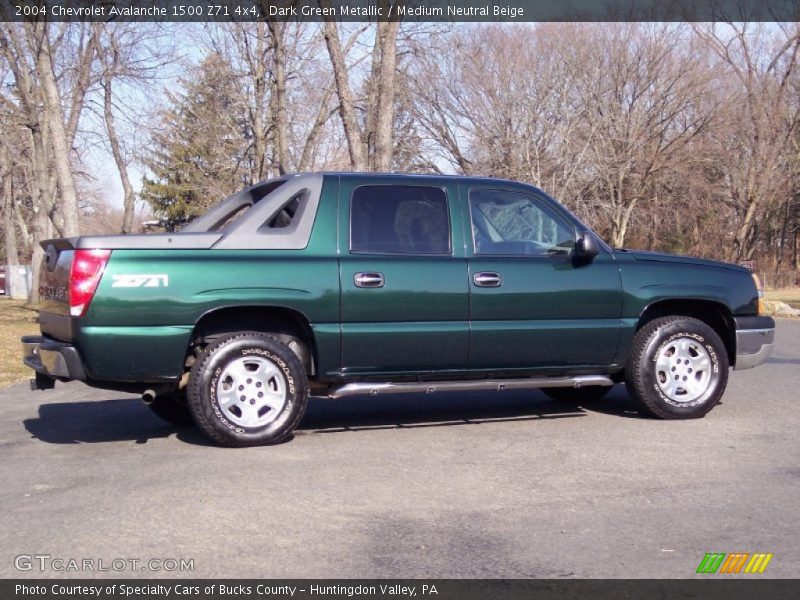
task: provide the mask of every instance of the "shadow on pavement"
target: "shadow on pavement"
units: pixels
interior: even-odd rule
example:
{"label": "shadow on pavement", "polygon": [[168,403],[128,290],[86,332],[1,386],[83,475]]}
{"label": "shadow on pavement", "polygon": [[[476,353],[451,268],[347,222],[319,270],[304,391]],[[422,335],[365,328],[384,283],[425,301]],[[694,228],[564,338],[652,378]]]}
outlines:
{"label": "shadow on pavement", "polygon": [[137,399],[115,399],[99,401],[86,401],[46,404],[40,405],[38,418],[28,419],[23,422],[25,428],[33,437],[49,443],[64,444],[134,441],[143,444],[152,439],[168,437],[178,431],[186,442],[204,444],[206,439],[193,426],[177,427],[163,421],[157,417]]}
{"label": "shadow on pavement", "polygon": [[381,429],[454,426],[483,423],[565,418],[586,416],[589,411],[633,418],[642,418],[630,406],[624,386],[615,386],[614,390],[601,400],[583,403],[553,400],[538,391],[485,392],[465,393],[444,393],[431,396],[423,394],[376,397],[362,396],[338,400],[312,398],[307,413],[298,430],[331,433],[369,429]]}
{"label": "shadow on pavement", "polygon": [[800,358],[789,358],[773,357],[769,357],[766,362],[768,364],[783,364],[796,365],[800,365]]}
{"label": "shadow on pavement", "polygon": [[625,385],[615,385],[609,393],[601,399],[583,403],[579,405],[588,412],[600,413],[609,415],[635,419],[653,419],[650,416],[639,413],[632,405],[626,390]]}
{"label": "shadow on pavement", "polygon": [[[630,407],[623,385],[617,387],[603,399],[582,404],[565,401],[554,401],[538,391],[519,391],[498,393],[448,393],[432,396],[422,394],[385,397],[362,396],[339,400],[311,397],[306,415],[298,428],[298,433],[332,433],[363,430],[474,425],[479,423],[504,422],[582,417],[592,412],[632,418],[642,418]],[[25,429],[35,438],[48,443],[65,444],[131,441],[143,444],[152,439],[165,438],[176,433],[180,441],[200,445],[214,445],[193,426],[179,427],[166,423],[154,415],[137,399],[112,400],[57,403],[40,405],[38,418],[24,420]]]}

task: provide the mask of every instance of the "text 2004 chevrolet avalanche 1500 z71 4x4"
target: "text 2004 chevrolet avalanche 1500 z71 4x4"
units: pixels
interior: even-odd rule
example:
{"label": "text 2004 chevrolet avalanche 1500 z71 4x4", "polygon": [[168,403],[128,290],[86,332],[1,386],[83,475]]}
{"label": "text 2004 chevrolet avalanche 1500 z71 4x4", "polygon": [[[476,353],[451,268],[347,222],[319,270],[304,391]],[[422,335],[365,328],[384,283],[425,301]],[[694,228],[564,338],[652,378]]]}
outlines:
{"label": "text 2004 chevrolet avalanche 1500 z71 4x4", "polygon": [[772,347],[775,321],[760,314],[760,294],[752,273],[736,265],[648,252],[613,250],[555,200],[534,187],[509,181],[465,177],[327,173],[295,175],[264,181],[229,198],[175,234],[100,236],[47,240],[41,278],[40,336],[23,337],[24,362],[36,371],[35,388],[51,388],[55,381],[79,380],[96,387],[140,393],[153,411],[170,422],[194,422],[220,445],[241,446],[274,443],[289,436],[304,414],[309,394],[335,398],[364,394],[541,388],[552,397],[578,400],[599,397],[615,383],[625,381],[632,403],[641,411],[663,419],[701,418],[718,403],[727,385],[729,368],[749,368],[765,361]]}

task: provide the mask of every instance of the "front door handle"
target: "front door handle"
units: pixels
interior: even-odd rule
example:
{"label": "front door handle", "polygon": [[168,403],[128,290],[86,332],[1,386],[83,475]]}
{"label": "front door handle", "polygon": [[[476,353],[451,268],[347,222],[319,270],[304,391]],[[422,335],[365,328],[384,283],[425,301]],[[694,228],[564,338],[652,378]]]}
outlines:
{"label": "front door handle", "polygon": [[500,287],[502,284],[502,278],[501,274],[494,272],[480,272],[473,275],[473,281],[475,286],[480,287]]}
{"label": "front door handle", "polygon": [[354,283],[356,287],[365,288],[379,288],[383,287],[385,283],[385,279],[383,273],[373,272],[360,272],[354,274]]}

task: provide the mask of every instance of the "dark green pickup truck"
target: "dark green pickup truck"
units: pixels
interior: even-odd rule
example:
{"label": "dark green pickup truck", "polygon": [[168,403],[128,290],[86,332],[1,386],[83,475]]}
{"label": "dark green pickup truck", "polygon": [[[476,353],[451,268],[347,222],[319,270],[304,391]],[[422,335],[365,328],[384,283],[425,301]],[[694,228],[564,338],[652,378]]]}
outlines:
{"label": "dark green pickup truck", "polygon": [[48,389],[56,381],[81,380],[94,387],[137,392],[158,415],[172,422],[194,422],[209,436],[223,445],[242,446],[273,443],[287,437],[303,417],[309,394],[336,398],[364,394],[541,388],[554,398],[584,399],[601,397],[613,384],[624,381],[637,409],[664,419],[700,418],[717,404],[726,387],[729,367],[746,368],[765,362],[773,345],[774,321],[760,313],[760,293],[754,277],[743,267],[705,260],[629,250],[612,250],[565,208],[536,188],[511,181],[468,177],[327,173],[294,175],[265,181],[230,197],[178,233],[57,239],[45,242],[46,262],[41,271],[41,336],[23,337],[24,362],[36,371],[33,388]]}

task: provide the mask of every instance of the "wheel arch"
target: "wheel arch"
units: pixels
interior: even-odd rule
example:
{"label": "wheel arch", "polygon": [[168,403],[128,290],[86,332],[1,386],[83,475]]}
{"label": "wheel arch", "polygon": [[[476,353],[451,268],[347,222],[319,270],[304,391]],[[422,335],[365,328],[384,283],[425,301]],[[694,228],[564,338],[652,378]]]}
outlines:
{"label": "wheel arch", "polygon": [[648,323],[658,318],[666,316],[683,316],[695,318],[710,326],[719,336],[725,346],[730,366],[734,366],[736,357],[735,325],[730,308],[721,302],[702,298],[676,298],[658,300],[646,306],[640,314],[636,328],[636,332]]}
{"label": "wheel arch", "polygon": [[309,319],[301,312],[287,307],[275,305],[230,305],[215,308],[204,313],[195,321],[190,345],[208,344],[223,335],[244,331],[256,331],[264,333],[271,333],[295,339],[305,347],[305,353],[302,354],[295,350],[310,376],[315,375],[318,362],[316,343]]}

